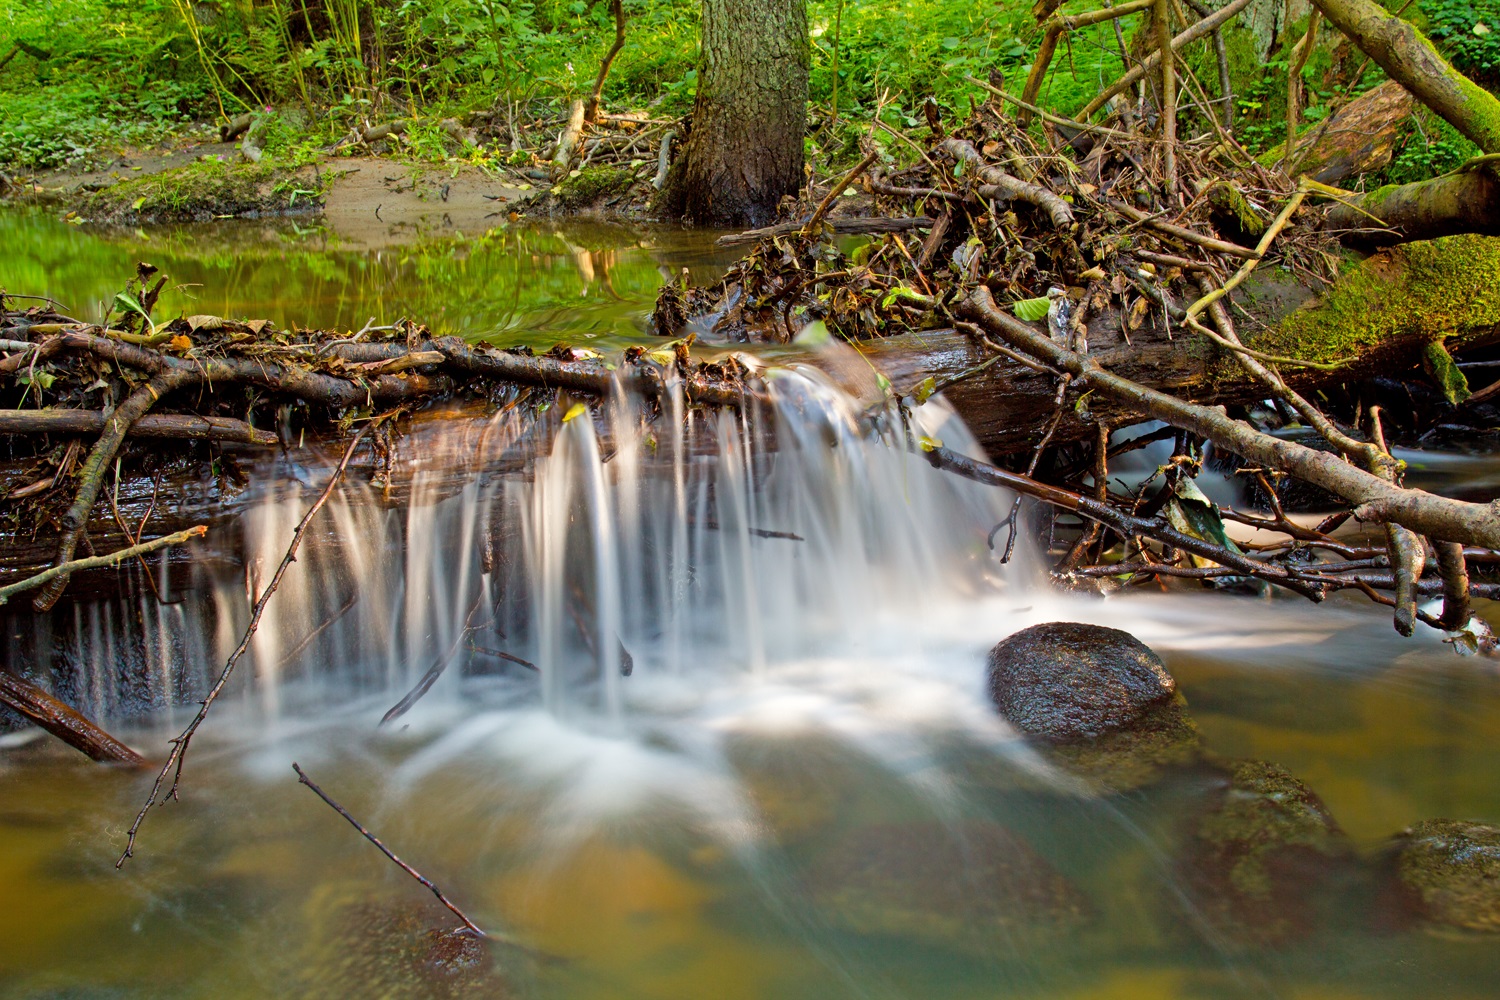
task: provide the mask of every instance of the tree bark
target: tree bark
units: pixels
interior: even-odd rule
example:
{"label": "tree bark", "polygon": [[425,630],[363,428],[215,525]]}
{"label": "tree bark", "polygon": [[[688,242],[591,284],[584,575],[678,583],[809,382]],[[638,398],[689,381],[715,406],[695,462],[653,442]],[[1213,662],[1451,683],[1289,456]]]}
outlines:
{"label": "tree bark", "polygon": [[1415,26],[1393,15],[1371,0],[1313,0],[1314,5],[1393,79],[1487,153],[1500,152],[1500,101],[1452,67]]}
{"label": "tree bark", "polygon": [[731,227],[762,226],[773,220],[781,197],[796,194],[803,180],[803,147],[810,58],[805,0],[704,0],[702,38],[697,94],[689,137],[670,171],[658,205],[662,212],[701,224]]}
{"label": "tree bark", "polygon": [[139,766],[146,763],[141,756],[74,709],[32,684],[0,669],[0,703],[9,707],[64,742],[85,754],[95,761]]}

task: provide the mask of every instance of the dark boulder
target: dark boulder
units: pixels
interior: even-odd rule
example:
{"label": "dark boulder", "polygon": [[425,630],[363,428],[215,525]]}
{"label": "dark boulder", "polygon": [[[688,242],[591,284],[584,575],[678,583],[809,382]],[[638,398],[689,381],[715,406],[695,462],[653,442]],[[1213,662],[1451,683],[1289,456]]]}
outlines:
{"label": "dark boulder", "polygon": [[940,823],[876,824],[855,829],[813,863],[808,877],[813,898],[831,921],[859,933],[903,936],[962,951],[991,954],[996,947],[1024,948],[1064,939],[1084,923],[1093,911],[1079,891],[1021,838],[998,823],[971,820],[951,827]]}
{"label": "dark boulder", "polygon": [[1421,917],[1432,922],[1477,931],[1500,932],[1500,828],[1473,822],[1436,819],[1423,821],[1402,832],[1397,838],[1396,875],[1410,908]]}
{"label": "dark boulder", "polygon": [[997,644],[988,656],[990,694],[1001,715],[1026,736],[1047,761],[1090,791],[1126,791],[1157,782],[1166,768],[1195,763],[1201,753],[1197,730],[1186,714],[1174,681],[1154,652],[1130,634],[1116,629],[1079,623],[1055,622],[1025,628]]}
{"label": "dark boulder", "polygon": [[988,663],[990,694],[1000,713],[1026,736],[1059,744],[1089,740],[1130,728],[1154,708],[1174,701],[1176,684],[1154,652],[1128,632],[1105,627],[1071,622],[1053,622],[1025,628],[1000,642],[989,652]]}
{"label": "dark boulder", "polygon": [[1205,918],[1231,944],[1262,946],[1287,943],[1323,924],[1321,908],[1333,895],[1326,890],[1351,871],[1354,858],[1351,843],[1316,794],[1279,765],[1258,761],[1228,762],[1222,780],[1209,797],[1207,808],[1193,822],[1179,869],[1195,904],[1194,921]]}

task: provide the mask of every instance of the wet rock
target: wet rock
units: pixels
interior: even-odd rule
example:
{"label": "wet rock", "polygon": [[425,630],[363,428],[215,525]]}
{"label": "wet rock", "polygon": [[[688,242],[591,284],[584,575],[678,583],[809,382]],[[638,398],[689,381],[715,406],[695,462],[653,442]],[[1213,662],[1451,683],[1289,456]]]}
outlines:
{"label": "wet rock", "polygon": [[991,696],[999,712],[1028,737],[1059,743],[1087,740],[1129,728],[1155,707],[1174,700],[1176,684],[1154,652],[1129,633],[1112,628],[1069,622],[1053,622],[1025,628],[997,644],[989,653],[988,671]]}
{"label": "wet rock", "polygon": [[1130,634],[1116,629],[1079,623],[1057,622],[1033,626],[1016,633],[992,648],[988,662],[991,696],[1000,713],[1035,744],[1049,762],[1096,791],[1126,791],[1151,783],[1168,767],[1190,764],[1200,754],[1199,734],[1185,712],[1174,681],[1154,652]]}
{"label": "wet rock", "polygon": [[486,942],[465,929],[445,927],[443,921],[430,907],[390,902],[368,902],[343,905],[324,926],[307,967],[313,971],[306,997],[396,996],[440,1000],[497,1000],[516,995],[508,981],[497,971]]}
{"label": "wet rock", "polygon": [[1080,892],[1022,839],[999,824],[975,820],[952,827],[937,823],[886,824],[861,827],[816,861],[808,880],[814,898],[832,921],[858,933],[908,936],[942,946],[987,953],[998,947],[1024,947],[1063,937],[1084,923],[1092,910]]}
{"label": "wet rock", "polygon": [[1421,917],[1432,922],[1475,931],[1500,932],[1500,828],[1473,822],[1438,819],[1423,821],[1397,835],[1396,874],[1409,907]]}
{"label": "wet rock", "polygon": [[1206,811],[1195,819],[1180,867],[1199,914],[1225,936],[1229,944],[1270,945],[1288,942],[1320,925],[1319,908],[1331,883],[1346,873],[1354,857],[1351,844],[1316,794],[1280,766],[1260,761],[1238,761],[1225,764],[1225,774]]}

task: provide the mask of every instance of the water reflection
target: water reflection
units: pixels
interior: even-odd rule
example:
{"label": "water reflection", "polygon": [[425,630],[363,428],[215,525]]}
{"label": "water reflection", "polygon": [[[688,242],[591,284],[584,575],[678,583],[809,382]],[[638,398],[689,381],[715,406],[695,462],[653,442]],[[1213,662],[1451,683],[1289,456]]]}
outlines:
{"label": "water reflection", "polygon": [[713,250],[711,235],[669,227],[638,228],[600,222],[518,223],[467,238],[372,249],[347,249],[330,233],[292,221],[229,221],[141,231],[85,232],[40,212],[0,212],[0,239],[8,253],[0,285],[12,291],[53,295],[81,319],[98,319],[142,259],[158,265],[171,279],[158,307],[161,316],[180,312],[269,319],[283,327],[357,330],[373,318],[379,326],[404,317],[428,324],[434,333],[546,348],[560,340],[587,339],[618,347],[639,334],[661,282],[687,271],[695,281],[712,281],[736,254]]}

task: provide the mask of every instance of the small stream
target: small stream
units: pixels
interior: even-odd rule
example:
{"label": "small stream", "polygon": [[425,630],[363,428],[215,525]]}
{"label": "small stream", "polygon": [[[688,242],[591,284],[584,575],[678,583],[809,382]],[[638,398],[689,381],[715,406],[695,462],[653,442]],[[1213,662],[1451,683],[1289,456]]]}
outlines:
{"label": "small stream", "polygon": [[[1343,594],[1322,605],[1183,590],[1099,600],[1056,593],[1026,546],[1005,566],[984,544],[1011,498],[930,469],[901,445],[917,433],[976,454],[966,430],[942,401],[873,419],[814,367],[776,355],[769,404],[752,412],[649,420],[630,399],[585,416],[524,408],[432,421],[397,447],[408,480],[399,506],[358,478],[341,487],[274,599],[247,658],[191,750],[181,800],[153,814],[126,869],[113,867],[151,776],[104,768],[24,729],[0,736],[0,999],[165,997],[886,998],[1487,998],[1500,980],[1495,939],[1427,929],[1400,918],[1381,878],[1383,851],[1394,833],[1426,817],[1500,822],[1500,675],[1488,662],[1457,658],[1431,629],[1403,641],[1384,610]],[[687,269],[701,281],[725,263],[702,234],[605,226],[504,230],[469,241],[352,251],[321,232],[254,224],[100,237],[38,215],[0,214],[8,254],[0,286],[55,295],[80,316],[96,316],[140,258],[161,265],[175,285],[161,307],[347,329],[408,316],[494,343],[585,343],[608,350],[638,341],[657,286]],[[160,605],[136,566],[122,571],[119,598],[69,603],[44,620],[6,607],[0,649],[6,669],[49,672],[56,687],[147,755],[162,753],[243,633],[249,606],[326,477],[330,456],[300,449],[257,465],[237,527],[244,563],[157,566]],[[1164,656],[1201,735],[1206,760],[1117,794],[1100,793],[1031,749],[991,710],[983,666],[988,648],[1020,627],[1062,619],[1126,628]],[[1353,855],[1303,901],[1305,924],[1269,943],[1201,893],[1190,869],[1194,832],[1223,785],[1214,760],[1272,760],[1313,788],[1349,839]],[[293,761],[484,927],[515,935],[545,957],[496,944],[452,951],[454,918],[295,780]],[[1494,496],[1494,458],[1416,453],[1406,457],[1429,489]],[[433,672],[428,693],[387,725],[381,716]],[[547,456],[517,469],[514,448],[545,434]]]}

